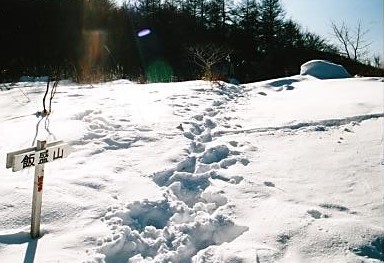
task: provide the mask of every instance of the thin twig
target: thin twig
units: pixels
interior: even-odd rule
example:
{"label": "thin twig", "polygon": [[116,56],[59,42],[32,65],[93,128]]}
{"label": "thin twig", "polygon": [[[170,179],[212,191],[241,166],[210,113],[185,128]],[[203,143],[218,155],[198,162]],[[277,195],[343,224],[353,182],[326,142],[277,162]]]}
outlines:
{"label": "thin twig", "polygon": [[43,110],[42,114],[45,115],[47,114],[47,112],[45,104],[46,97],[48,93],[50,81],[50,78],[48,78],[47,85],[44,97],[43,98]]}
{"label": "thin twig", "polygon": [[49,105],[49,109],[48,114],[52,113],[51,112],[51,110],[52,100],[56,93],[57,88],[58,84],[59,81],[57,80],[56,79],[51,90],[50,101]]}
{"label": "thin twig", "polygon": [[21,88],[18,88],[21,93],[27,98],[27,102],[31,102],[30,98],[25,94]]}

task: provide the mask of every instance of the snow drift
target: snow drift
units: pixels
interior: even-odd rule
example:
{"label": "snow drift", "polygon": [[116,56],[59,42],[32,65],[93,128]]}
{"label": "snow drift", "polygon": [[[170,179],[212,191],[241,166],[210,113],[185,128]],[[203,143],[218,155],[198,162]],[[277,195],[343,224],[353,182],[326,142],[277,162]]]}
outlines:
{"label": "snow drift", "polygon": [[320,60],[311,60],[301,65],[300,74],[301,75],[309,75],[315,77],[319,79],[328,79],[347,78],[351,77],[351,76],[343,66],[329,62],[330,61]]}

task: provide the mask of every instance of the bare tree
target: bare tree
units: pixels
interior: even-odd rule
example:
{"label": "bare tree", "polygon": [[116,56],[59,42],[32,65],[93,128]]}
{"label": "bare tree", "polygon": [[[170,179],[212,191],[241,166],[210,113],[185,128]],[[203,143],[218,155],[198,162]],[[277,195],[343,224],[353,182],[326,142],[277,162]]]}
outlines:
{"label": "bare tree", "polygon": [[202,69],[203,73],[203,78],[209,80],[214,80],[214,75],[212,69],[214,65],[220,62],[230,55],[231,52],[226,48],[222,46],[218,46],[213,44],[204,45],[191,47],[188,50],[193,59],[194,63]]}
{"label": "bare tree", "polygon": [[351,59],[356,60],[354,61],[361,60],[368,52],[368,47],[372,44],[366,41],[365,37],[369,30],[364,30],[360,21],[359,21],[356,27],[352,30],[343,22],[340,26],[333,22],[331,22],[331,26],[333,31],[333,35],[334,35],[337,41],[341,46],[341,53]]}
{"label": "bare tree", "polygon": [[376,68],[380,68],[384,66],[381,59],[380,55],[377,55],[377,54],[373,56],[373,59],[374,65]]}

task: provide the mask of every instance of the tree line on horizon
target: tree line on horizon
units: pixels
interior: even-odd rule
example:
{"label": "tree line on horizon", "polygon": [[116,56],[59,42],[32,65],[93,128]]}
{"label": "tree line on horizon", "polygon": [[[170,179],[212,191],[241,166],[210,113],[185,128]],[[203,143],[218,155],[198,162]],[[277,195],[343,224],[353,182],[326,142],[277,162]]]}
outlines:
{"label": "tree line on horizon", "polygon": [[307,31],[294,21],[287,18],[280,0],[243,0],[234,2],[227,0],[135,0],[127,1],[121,6],[110,0],[3,0],[0,9],[0,30],[2,45],[0,52],[0,68],[3,81],[15,79],[27,75],[37,76],[70,77],[79,82],[101,81],[116,78],[126,78],[143,82],[154,82],[208,78],[227,80],[231,78],[246,82],[297,74],[301,64],[311,59],[327,59],[344,65],[353,74],[367,74],[372,68],[342,56],[337,48],[322,37]]}

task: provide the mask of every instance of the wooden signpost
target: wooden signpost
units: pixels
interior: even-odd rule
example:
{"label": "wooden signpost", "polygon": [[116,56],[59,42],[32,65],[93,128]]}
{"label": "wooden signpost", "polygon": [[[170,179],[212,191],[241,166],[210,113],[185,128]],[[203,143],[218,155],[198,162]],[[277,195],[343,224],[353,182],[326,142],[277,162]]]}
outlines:
{"label": "wooden signpost", "polygon": [[7,154],[6,168],[12,168],[13,173],[30,167],[35,167],[35,171],[33,193],[32,205],[31,228],[31,238],[37,238],[40,234],[40,222],[41,214],[42,196],[44,173],[44,164],[50,162],[67,157],[70,154],[71,148],[68,144],[61,141],[52,142],[47,144],[46,141],[37,141],[37,146],[13,152]]}

